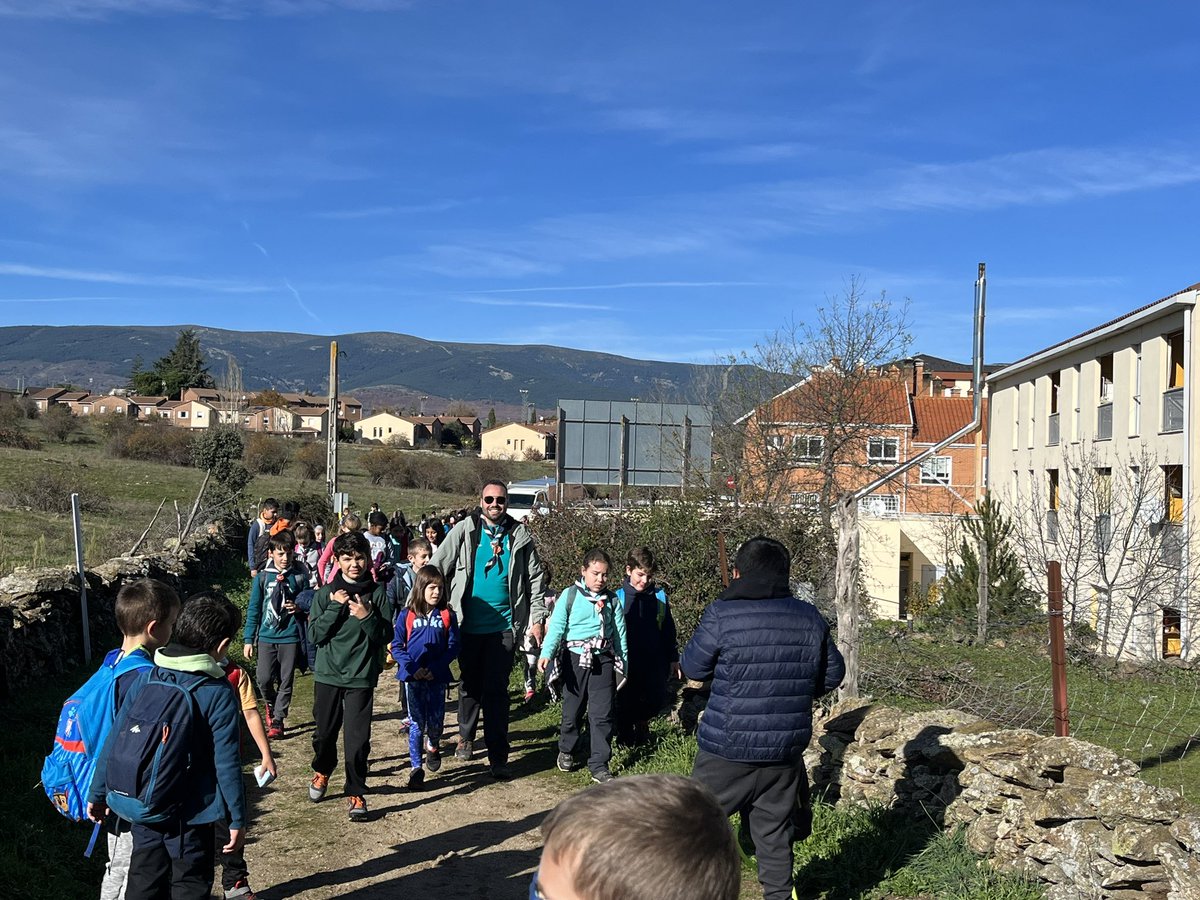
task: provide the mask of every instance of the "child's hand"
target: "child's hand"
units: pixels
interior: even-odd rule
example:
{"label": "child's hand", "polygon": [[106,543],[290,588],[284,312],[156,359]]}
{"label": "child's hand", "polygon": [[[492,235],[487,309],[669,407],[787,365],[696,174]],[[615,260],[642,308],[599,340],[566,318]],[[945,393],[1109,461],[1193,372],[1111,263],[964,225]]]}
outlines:
{"label": "child's hand", "polygon": [[355,597],[351,597],[348,602],[349,608],[352,615],[360,620],[364,619],[370,615],[373,610],[369,601],[362,601]]}
{"label": "child's hand", "polygon": [[243,847],[244,841],[244,829],[236,829],[230,828],[230,840],[225,846],[221,848],[223,853],[235,853]]}
{"label": "child's hand", "polygon": [[343,589],[330,593],[330,599],[331,599],[340,605],[344,605],[351,599],[349,593]]}
{"label": "child's hand", "polygon": [[88,817],[92,822],[100,824],[104,821],[108,813],[108,809],[105,803],[94,804],[88,801],[86,812]]}
{"label": "child's hand", "polygon": [[253,659],[254,654],[254,645],[251,643],[245,643],[243,647],[243,657],[247,660]]}
{"label": "child's hand", "polygon": [[287,599],[283,604],[284,610],[290,614],[294,614],[297,608],[295,602],[291,599]]}
{"label": "child's hand", "polygon": [[545,658],[538,658],[537,669],[539,673],[545,673],[548,667],[549,663],[549,659]]}
{"label": "child's hand", "polygon": [[272,754],[269,753],[264,755],[261,761],[261,767],[273,777],[277,776],[276,764]]}
{"label": "child's hand", "polygon": [[433,676],[430,670],[426,667],[422,667],[415,672],[413,677],[417,680],[432,680]]}

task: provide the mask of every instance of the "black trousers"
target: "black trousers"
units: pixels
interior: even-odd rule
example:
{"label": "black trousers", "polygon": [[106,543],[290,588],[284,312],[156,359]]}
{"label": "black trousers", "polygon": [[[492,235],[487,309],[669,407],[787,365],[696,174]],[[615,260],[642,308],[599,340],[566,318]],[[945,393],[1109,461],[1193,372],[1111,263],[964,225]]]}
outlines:
{"label": "black trousers", "polygon": [[489,634],[461,633],[459,659],[461,678],[459,709],[459,732],[462,739],[474,741],[481,709],[484,717],[483,727],[489,762],[493,766],[507,765],[510,750],[509,739],[509,703],[508,686],[514,659],[514,635],[512,631]]}
{"label": "black trousers", "polygon": [[567,652],[571,665],[564,671],[562,713],[559,746],[560,752],[574,754],[578,748],[583,715],[586,707],[590,745],[588,768],[594,773],[607,769],[612,755],[611,747],[614,724],[615,679],[612,656],[607,654],[600,657],[598,666],[594,665],[588,669],[581,668],[579,655]]}
{"label": "black trousers", "polygon": [[776,763],[762,764],[734,762],[699,749],[692,775],[713,792],[726,815],[739,811],[744,827],[748,827],[756,849],[759,880],[763,888],[764,900],[789,900],[793,885],[793,842],[795,835],[797,801],[801,791],[807,794],[807,774],[802,763]]}
{"label": "black trousers", "polygon": [[214,825],[214,852],[219,856],[222,872],[222,890],[230,890],[234,888],[239,880],[248,880],[249,874],[244,855],[244,847],[233,853],[226,853],[221,850],[230,841],[230,828],[227,820],[219,820]]}
{"label": "black trousers", "polygon": [[373,688],[346,688],[315,682],[313,712],[315,723],[313,742],[314,755],[312,765],[314,771],[327,776],[332,773],[338,762],[337,745],[339,732],[344,730],[345,774],[345,793],[349,796],[361,796],[367,792],[366,782],[370,745],[373,697]]}
{"label": "black trousers", "polygon": [[256,672],[258,686],[266,702],[268,711],[271,717],[281,722],[286,719],[289,709],[296,669],[300,656],[301,645],[297,643],[278,644],[261,642],[257,646],[258,658]]}
{"label": "black trousers", "polygon": [[212,824],[190,826],[178,822],[164,826],[132,825],[133,846],[125,894],[126,900],[209,900],[214,876],[214,830]]}

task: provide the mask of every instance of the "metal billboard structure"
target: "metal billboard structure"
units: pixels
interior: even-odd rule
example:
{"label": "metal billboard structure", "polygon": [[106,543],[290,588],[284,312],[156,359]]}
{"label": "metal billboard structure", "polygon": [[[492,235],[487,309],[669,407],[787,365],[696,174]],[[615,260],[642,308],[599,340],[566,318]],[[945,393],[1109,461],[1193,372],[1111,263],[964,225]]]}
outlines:
{"label": "metal billboard structure", "polygon": [[690,404],[673,404],[632,401],[560,400],[558,406],[557,478],[560,484],[636,486],[684,486],[699,477],[706,479],[711,467],[712,445],[712,413],[708,407]]}

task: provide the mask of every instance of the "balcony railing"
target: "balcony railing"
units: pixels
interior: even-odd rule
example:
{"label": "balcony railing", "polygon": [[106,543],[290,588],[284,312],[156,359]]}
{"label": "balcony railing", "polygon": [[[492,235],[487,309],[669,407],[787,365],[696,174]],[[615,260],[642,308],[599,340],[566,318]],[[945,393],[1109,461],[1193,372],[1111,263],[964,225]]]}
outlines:
{"label": "balcony railing", "polygon": [[1162,432],[1175,432],[1182,431],[1184,418],[1184,407],[1183,388],[1176,388],[1164,392],[1162,396]]}
{"label": "balcony railing", "polygon": [[1049,415],[1048,428],[1047,444],[1052,446],[1060,443],[1060,413],[1053,413]]}
{"label": "balcony railing", "polygon": [[1096,440],[1110,440],[1112,437],[1113,425],[1113,409],[1111,401],[1098,404],[1097,411]]}
{"label": "balcony railing", "polygon": [[1057,543],[1059,531],[1058,514],[1058,510],[1052,509],[1046,511],[1045,518],[1045,529],[1047,541],[1051,543]]}

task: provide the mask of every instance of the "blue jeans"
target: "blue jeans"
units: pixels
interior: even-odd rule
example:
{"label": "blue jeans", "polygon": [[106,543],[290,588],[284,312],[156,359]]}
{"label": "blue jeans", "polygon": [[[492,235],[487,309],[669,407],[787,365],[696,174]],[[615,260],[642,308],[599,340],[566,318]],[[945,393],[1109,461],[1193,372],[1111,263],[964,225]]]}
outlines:
{"label": "blue jeans", "polygon": [[434,748],[439,747],[444,728],[446,684],[438,681],[414,681],[405,683],[405,689],[408,705],[408,712],[411,722],[409,730],[409,745],[412,769],[422,768],[423,741],[427,735]]}

